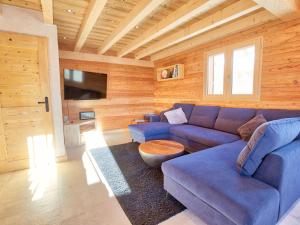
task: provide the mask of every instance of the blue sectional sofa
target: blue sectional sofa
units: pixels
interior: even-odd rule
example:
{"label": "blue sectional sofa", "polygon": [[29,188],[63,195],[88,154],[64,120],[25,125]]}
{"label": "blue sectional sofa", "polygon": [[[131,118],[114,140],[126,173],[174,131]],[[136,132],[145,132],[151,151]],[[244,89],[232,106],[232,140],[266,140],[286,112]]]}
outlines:
{"label": "blue sectional sofa", "polygon": [[237,169],[236,162],[240,152],[246,146],[247,142],[241,140],[237,132],[237,128],[244,124],[256,115],[261,114],[269,121],[283,118],[300,117],[300,110],[253,109],[231,108],[225,108],[213,106],[196,106],[189,104],[175,104],[174,108],[182,108],[188,120],[188,124],[178,125],[169,125],[162,113],[158,118],[153,118],[156,122],[129,126],[133,140],[140,142],[156,139],[170,139],[183,143],[192,154],[186,155],[164,162],[162,168],[164,175],[164,188],[173,196],[190,210],[204,220],[207,224],[216,225],[275,225],[291,207],[300,196],[300,136],[290,143],[274,151],[266,156],[253,176],[242,176]]}

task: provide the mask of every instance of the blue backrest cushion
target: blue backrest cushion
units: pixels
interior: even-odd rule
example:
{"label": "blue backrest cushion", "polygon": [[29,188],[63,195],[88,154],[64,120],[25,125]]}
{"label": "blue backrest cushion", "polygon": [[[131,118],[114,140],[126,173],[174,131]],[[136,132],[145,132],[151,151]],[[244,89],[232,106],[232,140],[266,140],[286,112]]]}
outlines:
{"label": "blue backrest cushion", "polygon": [[254,133],[245,147],[241,152],[237,160],[237,164],[241,175],[252,176],[255,172],[261,163],[265,156],[279,148],[292,142],[299,135],[300,129],[300,117],[298,118],[289,118],[271,121],[263,124],[256,129]]}
{"label": "blue backrest cushion", "polygon": [[174,109],[182,108],[182,109],[186,116],[186,117],[188,121],[190,117],[193,109],[194,108],[194,104],[189,104],[179,103],[175,103],[173,106]]}
{"label": "blue backrest cushion", "polygon": [[296,117],[300,117],[300,110],[294,110],[276,109],[258,109],[256,115],[262,114],[266,119],[268,121],[276,120],[286,118]]}
{"label": "blue backrest cushion", "polygon": [[176,103],[173,105],[174,106],[170,108],[161,112],[160,115],[160,121],[163,122],[168,122],[167,118],[165,117],[164,113],[175,109],[182,108],[182,109],[186,116],[187,120],[189,120],[191,114],[194,106],[193,104]]}
{"label": "blue backrest cushion", "polygon": [[239,134],[238,133],[237,129],[244,124],[250,120],[254,117],[256,113],[256,109],[236,108],[221,108],[218,115],[217,119],[215,123],[214,128],[215,129],[235,134]]}
{"label": "blue backrest cushion", "polygon": [[164,113],[172,110],[175,108],[171,107],[173,108],[170,108],[161,112],[160,115],[160,121],[163,122],[168,122],[168,121],[165,115],[164,114]]}
{"label": "blue backrest cushion", "polygon": [[188,123],[192,125],[194,125],[209,128],[213,128],[220,109],[220,107],[216,106],[194,106],[193,110],[192,112]]}

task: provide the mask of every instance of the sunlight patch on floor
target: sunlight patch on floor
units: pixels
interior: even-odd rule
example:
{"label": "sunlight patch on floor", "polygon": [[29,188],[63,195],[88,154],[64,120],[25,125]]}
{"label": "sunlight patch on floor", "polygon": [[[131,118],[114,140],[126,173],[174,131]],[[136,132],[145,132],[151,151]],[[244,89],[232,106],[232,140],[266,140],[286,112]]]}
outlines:
{"label": "sunlight patch on floor", "polygon": [[91,161],[89,156],[88,156],[87,152],[84,152],[82,156],[82,162],[85,169],[86,176],[86,180],[88,185],[92,185],[98,183],[100,183],[100,179],[96,172],[94,167]]}
{"label": "sunlight patch on floor", "polygon": [[83,141],[85,144],[85,149],[86,151],[92,149],[96,148],[107,147],[107,143],[104,137],[103,132],[97,129],[95,129],[93,130],[87,131],[82,133],[82,137]]}
{"label": "sunlight patch on floor", "polygon": [[29,178],[30,183],[29,190],[31,190],[32,196],[32,202],[43,198],[45,192],[48,187],[52,182],[56,181],[57,175],[54,149],[53,144],[53,135],[37,135],[35,136],[31,136],[27,138],[27,142],[29,158],[29,168],[28,172]]}
{"label": "sunlight patch on floor", "polygon": [[[103,132],[102,132],[97,129],[89,131],[83,133],[83,137],[85,142],[85,151],[82,156],[82,161],[85,168],[86,173],[87,183],[89,185],[97,183],[101,181],[105,186],[108,192],[109,197],[113,197],[115,196],[109,184],[109,183],[104,175],[103,171],[100,169],[90,151],[90,150],[94,149],[93,150],[97,149],[99,151],[104,150],[108,150],[109,147],[105,139]],[[113,165],[111,165],[122,178],[123,176],[123,183],[127,186],[128,194],[131,192],[128,184],[113,155],[110,153],[109,157],[111,157],[111,161],[113,162]]]}

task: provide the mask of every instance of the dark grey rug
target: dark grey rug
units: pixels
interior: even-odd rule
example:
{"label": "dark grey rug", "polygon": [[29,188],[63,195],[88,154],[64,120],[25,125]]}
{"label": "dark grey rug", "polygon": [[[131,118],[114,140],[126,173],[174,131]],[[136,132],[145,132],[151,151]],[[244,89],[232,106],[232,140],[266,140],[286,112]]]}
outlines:
{"label": "dark grey rug", "polygon": [[166,193],[163,187],[163,175],[160,168],[152,168],[145,164],[138,152],[138,143],[129,143],[127,144],[112,146],[99,149],[94,149],[90,150],[91,155],[97,163],[97,165],[105,177],[120,204],[130,221],[134,225],[155,225],[184,210],[184,206],[182,205],[170,195],[166,198]]}

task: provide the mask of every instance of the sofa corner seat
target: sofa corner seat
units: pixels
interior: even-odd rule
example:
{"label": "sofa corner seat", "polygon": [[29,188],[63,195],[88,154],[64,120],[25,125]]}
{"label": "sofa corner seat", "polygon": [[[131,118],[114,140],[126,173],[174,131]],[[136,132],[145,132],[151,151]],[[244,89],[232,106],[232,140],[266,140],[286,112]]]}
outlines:
{"label": "sofa corner seat", "polygon": [[164,188],[173,196],[206,222],[209,224],[221,225],[225,224],[246,225],[257,225],[266,224],[271,225],[276,224],[278,217],[280,198],[278,190],[271,186],[255,178],[240,176],[236,168],[236,159],[241,150],[247,143],[241,140],[219,146],[203,151],[180,157],[163,163],[162,168],[164,175]]}

